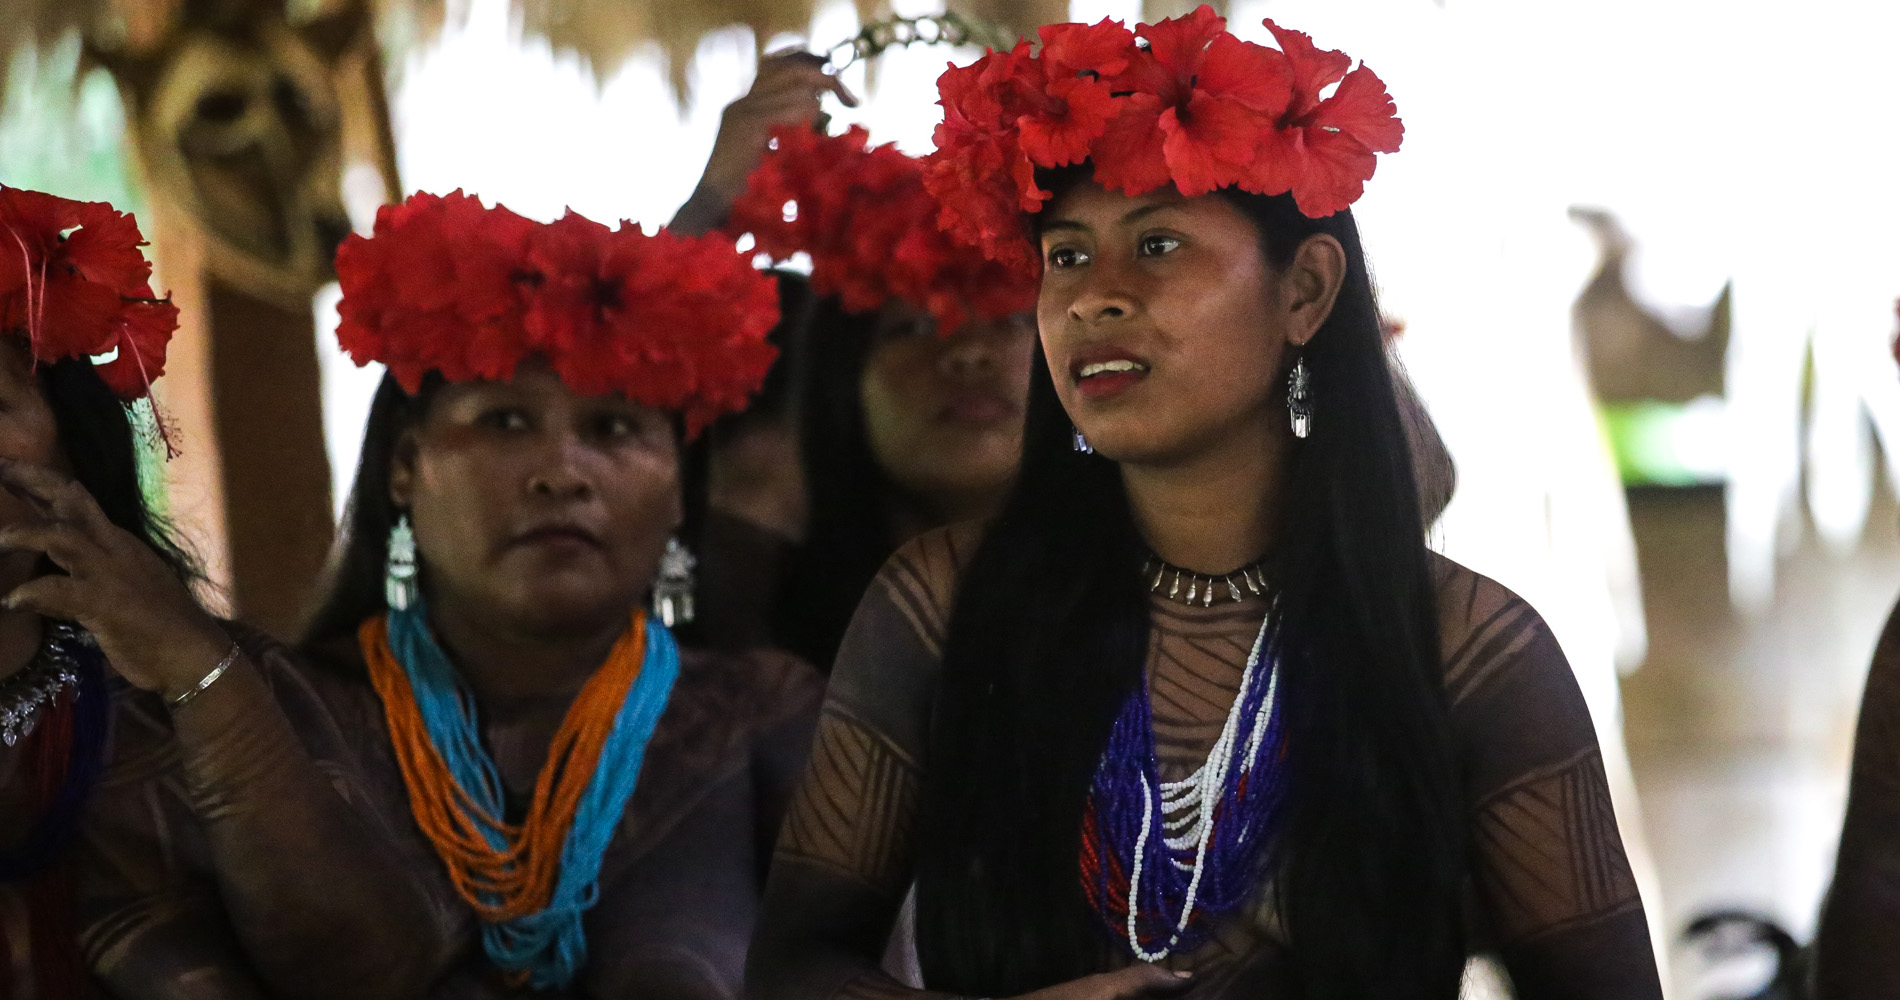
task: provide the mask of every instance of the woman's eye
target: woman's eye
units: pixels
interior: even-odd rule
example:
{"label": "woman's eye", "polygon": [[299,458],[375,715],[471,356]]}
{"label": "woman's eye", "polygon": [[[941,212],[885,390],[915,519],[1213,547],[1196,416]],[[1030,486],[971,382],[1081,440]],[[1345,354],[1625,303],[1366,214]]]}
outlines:
{"label": "woman's eye", "polygon": [[608,438],[622,438],[636,435],[640,430],[638,423],[630,417],[623,415],[611,415],[599,418],[596,422],[596,431],[600,436]]}
{"label": "woman's eye", "polygon": [[497,409],[484,412],[479,419],[480,425],[492,429],[504,431],[518,431],[527,430],[529,423],[526,414],[519,410],[511,409]]}
{"label": "woman's eye", "polygon": [[1071,247],[1059,247],[1050,251],[1048,255],[1048,266],[1055,269],[1064,269],[1081,265],[1087,262],[1088,258],[1084,252]]}
{"label": "woman's eye", "polygon": [[1180,241],[1172,237],[1157,235],[1150,235],[1142,238],[1139,243],[1139,253],[1143,256],[1160,256],[1171,252],[1180,246]]}

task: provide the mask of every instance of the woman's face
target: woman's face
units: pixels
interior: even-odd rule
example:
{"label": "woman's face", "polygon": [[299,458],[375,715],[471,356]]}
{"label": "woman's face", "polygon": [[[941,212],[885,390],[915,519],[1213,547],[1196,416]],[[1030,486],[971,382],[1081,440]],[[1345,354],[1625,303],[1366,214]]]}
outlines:
{"label": "woman's face", "polygon": [[1097,451],[1119,461],[1158,465],[1179,460],[1235,435],[1284,432],[1285,417],[1272,420],[1287,344],[1304,342],[1319,325],[1312,320],[1310,276],[1299,264],[1277,272],[1266,258],[1257,227],[1239,208],[1217,196],[1185,198],[1171,187],[1140,197],[1129,197],[1089,183],[1072,189],[1046,207],[1041,239],[1045,268],[1037,311],[1042,345],[1059,396],[1067,413]]}
{"label": "woman's face", "polygon": [[615,396],[583,396],[571,392],[543,363],[528,362],[510,380],[447,385],[434,397],[421,424],[403,436],[392,465],[391,499],[409,511],[429,596],[436,606],[482,615],[492,625],[530,634],[597,628],[629,612],[650,586],[661,555],[682,514],[677,447],[670,417]]}
{"label": "woman's face", "polygon": [[972,321],[948,337],[937,336],[926,315],[902,303],[892,303],[882,309],[859,387],[871,450],[896,487],[951,517],[966,517],[996,500],[1015,475],[1021,456],[1023,420],[1034,348],[1033,330],[1027,315],[996,321]]}
{"label": "woman's face", "polygon": [[[57,420],[42,392],[29,353],[16,339],[8,337],[0,348],[0,458],[63,469],[68,466],[59,442]],[[9,590],[36,575],[41,557],[38,553],[22,551],[0,554],[0,587]],[[38,519],[39,515],[29,503],[10,491],[0,489],[0,526]]]}

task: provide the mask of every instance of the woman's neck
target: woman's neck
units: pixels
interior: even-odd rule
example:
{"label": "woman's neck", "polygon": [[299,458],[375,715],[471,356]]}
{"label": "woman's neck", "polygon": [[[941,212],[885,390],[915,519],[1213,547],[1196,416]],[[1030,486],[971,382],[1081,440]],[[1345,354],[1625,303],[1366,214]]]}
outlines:
{"label": "woman's neck", "polygon": [[562,713],[590,677],[598,670],[630,622],[625,615],[591,628],[579,628],[559,634],[529,633],[511,628],[474,609],[463,609],[455,599],[442,595],[430,604],[430,625],[488,720],[504,721],[513,716],[543,712]]}
{"label": "woman's neck", "polygon": [[1174,461],[1148,464],[1122,463],[1122,476],[1138,531],[1156,555],[1173,565],[1201,573],[1226,573],[1248,565],[1261,557],[1271,544],[1279,515],[1280,474],[1289,439],[1265,415],[1240,427],[1213,436],[1209,447]]}

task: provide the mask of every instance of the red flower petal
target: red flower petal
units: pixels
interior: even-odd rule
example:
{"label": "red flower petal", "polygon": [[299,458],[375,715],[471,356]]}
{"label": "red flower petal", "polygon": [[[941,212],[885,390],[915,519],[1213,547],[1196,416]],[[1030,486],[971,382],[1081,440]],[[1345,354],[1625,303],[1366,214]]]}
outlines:
{"label": "red flower petal", "polygon": [[1142,24],[1137,27],[1136,34],[1149,42],[1149,50],[1159,63],[1186,83],[1198,69],[1207,46],[1224,31],[1226,22],[1210,5],[1204,3],[1187,15],[1163,20],[1154,24]]}
{"label": "red flower petal", "polygon": [[1321,218],[1346,209],[1363,194],[1364,184],[1372,175],[1377,162],[1374,152],[1357,139],[1343,132],[1331,132],[1318,129],[1301,130],[1306,152],[1306,168],[1291,190],[1301,212],[1312,218]]}
{"label": "red flower petal", "polygon": [[1138,48],[1131,51],[1127,67],[1123,72],[1105,80],[1113,94],[1145,94],[1163,98],[1170,103],[1185,84],[1178,79],[1174,71],[1163,64],[1148,49]]}
{"label": "red flower petal", "polygon": [[1282,28],[1269,18],[1262,22],[1275,37],[1287,62],[1290,73],[1293,93],[1288,113],[1295,118],[1304,117],[1318,104],[1320,92],[1326,87],[1343,79],[1352,62],[1343,52],[1318,49],[1307,34],[1295,30]]}
{"label": "red flower petal", "polygon": [[532,344],[552,357],[583,349],[601,337],[605,322],[601,309],[608,303],[608,290],[601,268],[601,244],[610,231],[605,226],[570,212],[561,219],[540,228],[530,237],[527,264],[541,278],[522,322]]}
{"label": "red flower petal", "polygon": [[1044,26],[1038,31],[1043,44],[1040,55],[1050,67],[1049,76],[1053,82],[1064,77],[1084,73],[1110,78],[1125,71],[1134,48],[1135,35],[1119,22],[1106,18],[1093,25],[1070,23]]}
{"label": "red flower petal", "polygon": [[1265,112],[1276,118],[1286,111],[1292,95],[1292,78],[1288,61],[1281,53],[1253,43],[1242,41],[1230,34],[1221,34],[1209,44],[1195,82],[1197,91],[1233,100],[1247,107]]}
{"label": "red flower petal", "polygon": [[1195,197],[1239,182],[1246,175],[1246,165],[1252,160],[1262,124],[1259,114],[1234,101],[1196,93],[1186,109],[1169,108],[1159,116],[1159,126],[1164,136],[1162,151],[1176,188],[1185,196]]}
{"label": "red flower petal", "polygon": [[1321,103],[1303,123],[1310,126],[1338,130],[1349,134],[1374,151],[1388,153],[1396,152],[1400,147],[1404,133],[1403,123],[1396,117],[1395,106],[1382,81],[1369,69],[1363,65],[1346,75],[1333,95]]}
{"label": "red flower petal", "polygon": [[1239,185],[1245,191],[1271,196],[1287,193],[1298,183],[1307,169],[1308,157],[1303,129],[1266,129],[1259,134],[1254,157]]}
{"label": "red flower petal", "polygon": [[1018,205],[1021,211],[1032,214],[1040,211],[1044,203],[1053,197],[1052,193],[1039,187],[1035,177],[1036,164],[1018,150],[1009,157],[1011,174],[1017,185],[1018,193]]}
{"label": "red flower petal", "polygon": [[106,353],[112,349],[124,302],[120,292],[111,286],[70,275],[45,282],[42,303],[37,311],[38,328],[31,340],[33,353],[41,362]]}
{"label": "red flower petal", "polygon": [[60,258],[89,280],[104,283],[129,298],[150,280],[151,266],[139,249],[145,243],[132,216],[116,211],[108,204],[92,203],[80,206],[79,214],[82,225],[64,241]]}
{"label": "red flower petal", "polygon": [[1049,86],[1047,93],[1059,110],[1024,116],[1019,123],[1023,152],[1036,164],[1049,167],[1064,166],[1080,162],[1088,157],[1090,145],[1105,129],[1109,120],[1116,113],[1116,103],[1106,85],[1090,78],[1074,77],[1054,80]]}
{"label": "red flower petal", "polygon": [[[153,382],[162,376],[167,346],[178,324],[178,308],[168,301],[134,301],[126,305],[122,312],[117,340],[118,356],[111,361],[97,367],[98,375],[123,399],[136,399],[145,395]],[[151,290],[147,287],[142,289],[144,299],[152,299]]]}
{"label": "red flower petal", "polygon": [[1170,182],[1169,164],[1160,142],[1156,141],[1160,128],[1161,101],[1152,94],[1135,94],[1123,99],[1121,113],[1109,123],[1103,135],[1093,146],[1094,181],[1104,188],[1136,196],[1158,189]]}

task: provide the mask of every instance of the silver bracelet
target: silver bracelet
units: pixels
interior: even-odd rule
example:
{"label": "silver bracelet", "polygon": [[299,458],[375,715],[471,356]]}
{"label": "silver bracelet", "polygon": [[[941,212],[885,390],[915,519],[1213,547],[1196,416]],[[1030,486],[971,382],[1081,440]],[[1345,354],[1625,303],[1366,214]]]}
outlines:
{"label": "silver bracelet", "polygon": [[240,647],[234,642],[229,651],[196,685],[173,698],[169,704],[170,709],[175,711],[187,704],[215,683],[233,665],[240,654]]}

